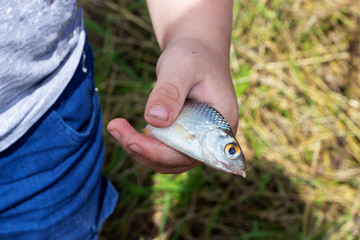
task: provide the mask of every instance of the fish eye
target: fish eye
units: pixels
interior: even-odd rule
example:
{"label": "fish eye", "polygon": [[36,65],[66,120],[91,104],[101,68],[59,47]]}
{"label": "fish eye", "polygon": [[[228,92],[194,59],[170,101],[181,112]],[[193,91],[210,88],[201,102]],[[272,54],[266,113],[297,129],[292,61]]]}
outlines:
{"label": "fish eye", "polygon": [[233,159],[237,158],[240,154],[240,148],[236,145],[233,143],[231,143],[226,145],[224,151],[225,149],[225,154],[228,158]]}

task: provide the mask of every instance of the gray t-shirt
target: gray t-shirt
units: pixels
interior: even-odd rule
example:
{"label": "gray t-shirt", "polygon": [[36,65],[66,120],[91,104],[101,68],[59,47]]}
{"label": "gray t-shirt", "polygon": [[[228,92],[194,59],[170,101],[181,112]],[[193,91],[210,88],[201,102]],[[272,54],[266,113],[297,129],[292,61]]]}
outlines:
{"label": "gray t-shirt", "polygon": [[25,134],[34,123],[47,111],[60,95],[70,80],[76,69],[82,54],[85,38],[85,33],[82,20],[82,11],[78,8],[76,0],[35,0],[29,1],[17,0],[2,1],[0,5],[0,151],[4,150]]}

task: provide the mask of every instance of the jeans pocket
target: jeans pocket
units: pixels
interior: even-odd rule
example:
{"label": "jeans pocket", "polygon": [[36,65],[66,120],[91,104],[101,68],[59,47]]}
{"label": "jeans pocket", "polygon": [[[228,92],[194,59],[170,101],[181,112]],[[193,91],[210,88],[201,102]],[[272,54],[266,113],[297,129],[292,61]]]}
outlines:
{"label": "jeans pocket", "polygon": [[[96,131],[99,118],[101,113],[99,100],[97,95],[94,91],[91,101],[87,102],[91,106],[87,106],[88,110],[79,114],[74,113],[74,115],[70,118],[64,116],[63,112],[55,109],[51,111],[49,117],[52,121],[53,126],[67,136],[68,140],[76,143],[80,142],[85,139],[90,135],[92,131]],[[78,103],[72,103],[75,104],[80,104]]]}

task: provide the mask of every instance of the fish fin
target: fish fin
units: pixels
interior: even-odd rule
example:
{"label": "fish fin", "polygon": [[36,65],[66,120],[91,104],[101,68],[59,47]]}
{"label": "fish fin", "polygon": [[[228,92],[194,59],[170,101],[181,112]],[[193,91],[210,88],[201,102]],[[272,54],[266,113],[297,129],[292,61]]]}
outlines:
{"label": "fish fin", "polygon": [[147,136],[151,136],[150,135],[151,130],[147,128],[143,128],[145,129],[142,129],[143,134]]}
{"label": "fish fin", "polygon": [[196,139],[196,136],[192,133],[191,133],[181,125],[178,123],[174,123],[174,127],[178,134],[185,137],[185,138],[192,139]]}

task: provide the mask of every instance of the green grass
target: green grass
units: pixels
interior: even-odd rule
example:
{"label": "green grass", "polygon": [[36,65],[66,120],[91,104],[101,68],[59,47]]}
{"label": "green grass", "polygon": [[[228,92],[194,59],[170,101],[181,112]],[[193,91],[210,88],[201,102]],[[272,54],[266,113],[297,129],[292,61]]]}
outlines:
{"label": "green grass", "polygon": [[[119,203],[114,213],[105,224],[101,233],[101,239],[243,239],[251,240],[270,239],[360,239],[360,42],[360,5],[359,1],[261,0],[234,0],[234,21],[231,51],[231,69],[235,88],[239,102],[239,125],[237,137],[245,153],[249,169],[247,178],[243,179],[201,166],[186,173],[175,175],[163,175],[147,170],[137,179],[139,165],[127,156],[110,135],[104,131],[107,150],[104,172],[112,180],[120,195]],[[115,0],[92,1],[81,0],[86,13],[85,24],[95,53],[96,82],[102,102],[105,123],[116,117],[125,117],[139,130],[145,125],[143,113],[147,97],[155,82],[155,65],[160,52],[154,36],[145,1]]]}

